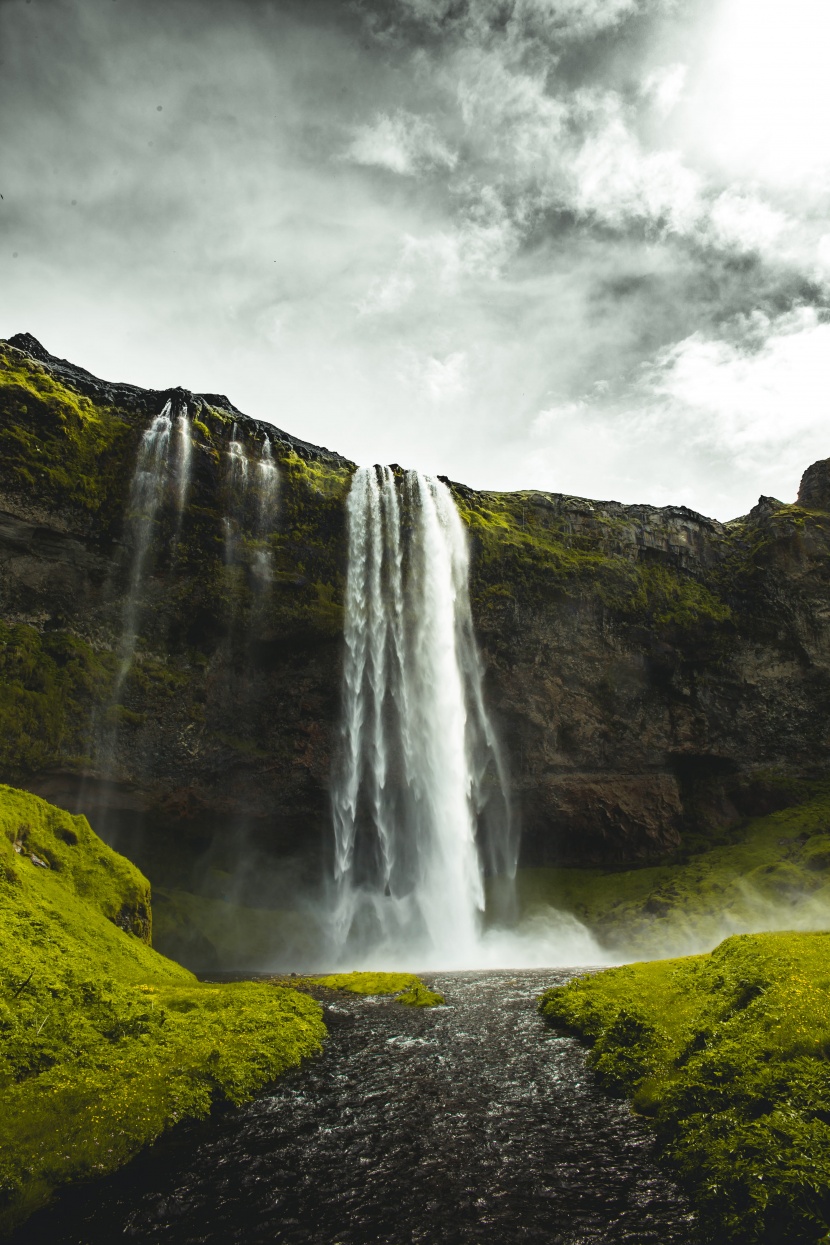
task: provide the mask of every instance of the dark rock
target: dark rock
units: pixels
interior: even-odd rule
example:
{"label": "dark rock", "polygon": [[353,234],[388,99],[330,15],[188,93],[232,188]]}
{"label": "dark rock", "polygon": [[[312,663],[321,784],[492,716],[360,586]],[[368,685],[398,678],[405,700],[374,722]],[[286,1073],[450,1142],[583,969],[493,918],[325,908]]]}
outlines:
{"label": "dark rock", "polygon": [[784,503],[772,497],[761,495],[756,506],[752,508],[747,517],[751,519],[759,520],[776,512],[784,508]]}
{"label": "dark rock", "polygon": [[25,333],[16,334],[9,339],[9,343],[17,348],[26,352],[34,358],[42,361],[47,362],[51,359],[51,355],[33,335]]}
{"label": "dark rock", "polygon": [[797,501],[799,506],[809,509],[830,511],[830,458],[813,463],[806,469],[801,480]]}

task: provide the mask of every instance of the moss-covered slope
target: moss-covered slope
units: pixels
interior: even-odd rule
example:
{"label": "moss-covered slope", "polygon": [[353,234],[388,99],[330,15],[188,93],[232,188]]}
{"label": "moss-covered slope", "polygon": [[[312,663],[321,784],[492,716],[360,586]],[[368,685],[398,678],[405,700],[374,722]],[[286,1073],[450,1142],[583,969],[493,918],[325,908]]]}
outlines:
{"label": "moss-covered slope", "polygon": [[708,956],[625,966],[585,978],[543,994],[539,1008],[551,1023],[578,1032],[592,1044],[588,1062],[610,1091],[633,1096],[634,1109],[653,1119],[663,1153],[695,1195],[708,1241],[772,1245],[806,1245],[830,1239],[830,1008],[830,933],[772,933],[731,937]]}
{"label": "moss-covered slope", "polygon": [[800,802],[763,817],[753,818],[720,837],[720,843],[707,849],[679,854],[665,864],[624,871],[589,869],[520,869],[517,878],[517,897],[521,914],[529,918],[550,906],[571,913],[588,926],[608,955],[622,959],[685,953],[710,947],[732,932],[777,929],[818,929],[830,925],[830,790],[826,783],[787,789],[789,797]]}
{"label": "moss-covered slope", "polygon": [[250,983],[218,986],[198,983],[190,972],[150,949],[150,886],[136,868],[96,838],[83,817],[72,816],[31,795],[0,787],[0,1230],[8,1230],[49,1197],[58,1185],[118,1167],[177,1120],[205,1114],[217,1098],[240,1103],[275,1076],[318,1048],[324,1032],[318,1004],[295,991]]}

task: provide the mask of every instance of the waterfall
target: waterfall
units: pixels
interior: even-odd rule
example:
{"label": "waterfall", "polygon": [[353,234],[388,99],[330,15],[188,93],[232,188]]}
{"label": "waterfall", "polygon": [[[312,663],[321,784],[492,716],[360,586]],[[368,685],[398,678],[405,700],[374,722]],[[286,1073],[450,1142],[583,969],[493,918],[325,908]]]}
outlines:
{"label": "waterfall", "polygon": [[409,471],[401,489],[390,467],[358,469],[348,498],[349,559],[346,592],[341,750],[333,781],[336,898],[333,937],[351,963],[355,956],[391,957],[395,963],[450,967],[476,963],[483,930],[485,868],[513,875],[515,852],[504,765],[484,703],[481,669],[470,612],[467,535],[448,489],[438,480]]}
{"label": "waterfall", "polygon": [[175,463],[171,473],[170,456],[173,427],[173,400],[169,399],[142,434],[128,500],[126,523],[130,561],[129,579],[123,605],[116,674],[111,703],[116,703],[133,662],[137,640],[142,588],[159,512],[170,494],[171,480],[175,478],[176,540],[179,534],[191,476],[192,456],[192,441],[187,402],[180,399],[181,406],[176,420]]}
{"label": "waterfall", "polygon": [[113,704],[117,701],[134,657],[137,638],[140,593],[157,515],[163,501],[168,482],[170,441],[172,425],[172,402],[168,400],[143,434],[139,446],[135,471],[132,479],[128,507],[128,524],[132,531],[132,555],[128,585],[123,607],[117,671],[112,697]]}
{"label": "waterfall", "polygon": [[248,459],[244,443],[237,438],[237,423],[233,424],[232,435],[228,450],[228,454],[230,462],[230,478],[232,487],[238,487],[244,490],[248,479]]}
{"label": "waterfall", "polygon": [[[279,497],[279,472],[273,456],[271,439],[265,433],[259,458],[256,462],[256,484],[258,501],[256,534],[260,541],[265,541],[274,529],[277,502]],[[256,552],[253,565],[254,572],[260,581],[266,583],[271,581],[273,573],[271,551],[265,543]]]}
{"label": "waterfall", "polygon": [[273,455],[271,440],[266,434],[263,441],[260,458],[257,463],[257,476],[259,495],[259,527],[262,532],[269,530],[269,524],[277,498],[279,489],[279,478],[278,471]]}
{"label": "waterfall", "polygon": [[238,425],[234,423],[227,453],[228,461],[228,472],[227,476],[228,498],[227,510],[223,519],[225,551],[225,561],[228,566],[235,561],[238,547],[238,533],[239,519],[243,511],[248,484],[249,472],[248,458],[244,443],[238,439]]}
{"label": "waterfall", "polygon": [[188,418],[187,404],[185,402],[177,418],[177,484],[176,497],[177,505],[176,542],[179,538],[183,514],[186,504],[191,479],[193,446],[191,422]]}

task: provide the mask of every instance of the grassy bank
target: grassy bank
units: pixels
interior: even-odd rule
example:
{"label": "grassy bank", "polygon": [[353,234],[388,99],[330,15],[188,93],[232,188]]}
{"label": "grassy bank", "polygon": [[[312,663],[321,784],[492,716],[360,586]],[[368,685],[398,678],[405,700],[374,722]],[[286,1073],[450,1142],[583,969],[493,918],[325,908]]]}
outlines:
{"label": "grassy bank", "polygon": [[334,990],[340,990],[365,996],[382,995],[394,996],[397,1002],[406,1006],[423,1007],[441,1006],[445,1003],[444,997],[439,993],[432,991],[416,976],[410,973],[364,972],[351,972],[306,979],[312,984]]}
{"label": "grassy bank", "polygon": [[800,1245],[830,1240],[830,933],[773,933],[730,937],[708,955],[632,965],[608,970],[547,992],[540,1000],[540,1010],[552,1024],[578,1032],[593,1045],[588,1060],[602,1083],[613,1092],[631,1096],[635,1110],[653,1120],[664,1156],[694,1193],[708,1241]]}
{"label": "grassy bank", "polygon": [[713,946],[731,933],[775,929],[814,929],[830,926],[830,791],[824,783],[802,792],[799,804],[749,821],[728,835],[728,841],[664,865],[618,872],[595,869],[520,869],[517,878],[517,897],[523,917],[551,906],[572,914],[589,927],[602,947],[622,959],[686,954]]}
{"label": "grassy bank", "polygon": [[64,1183],[102,1173],[121,1165],[178,1119],[206,1114],[216,1099],[241,1104],[263,1085],[319,1048],[324,1032],[319,1004],[294,990],[246,982],[219,986],[199,983],[190,972],[151,950],[150,887],[137,868],[99,841],[84,818],[72,816],[31,795],[0,786],[0,1231],[9,1231]]}

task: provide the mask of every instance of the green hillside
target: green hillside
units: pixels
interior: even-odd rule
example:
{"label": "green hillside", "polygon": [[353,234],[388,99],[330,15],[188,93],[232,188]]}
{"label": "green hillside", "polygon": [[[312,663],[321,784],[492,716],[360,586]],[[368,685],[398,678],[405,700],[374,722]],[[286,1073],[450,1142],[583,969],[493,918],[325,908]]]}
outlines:
{"label": "green hillside", "polygon": [[632,1097],[635,1110],[653,1120],[664,1155],[693,1194],[707,1241],[748,1245],[814,1245],[830,1241],[830,1015],[830,933],[768,933],[730,937],[709,955],[630,965],[601,972],[545,993],[539,1008],[551,1023],[581,1034],[592,1044],[589,1062],[606,1088]]}
{"label": "green hillside", "polygon": [[325,1032],[318,1003],[294,990],[247,982],[219,986],[199,983],[189,971],[151,950],[150,886],[138,870],[95,836],[84,817],[74,817],[29,794],[0,785],[0,1231],[11,1229],[62,1184],[116,1168],[179,1119],[206,1115],[215,1099],[243,1103],[260,1087],[319,1048]]}

